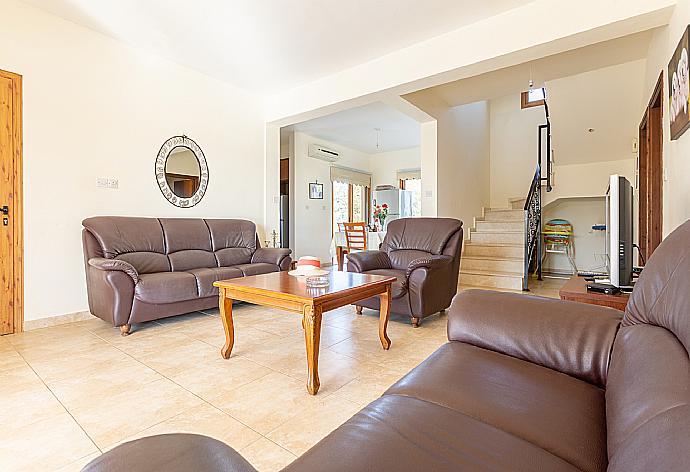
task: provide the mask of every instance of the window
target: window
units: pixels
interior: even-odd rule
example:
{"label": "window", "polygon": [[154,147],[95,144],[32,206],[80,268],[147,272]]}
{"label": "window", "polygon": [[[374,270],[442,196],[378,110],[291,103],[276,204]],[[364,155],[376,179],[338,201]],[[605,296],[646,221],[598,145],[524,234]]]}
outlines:
{"label": "window", "polygon": [[360,222],[369,223],[370,217],[370,197],[371,175],[366,173],[350,169],[332,166],[330,170],[332,185],[332,228],[334,233],[343,229],[339,224],[343,222]]}
{"label": "window", "polygon": [[412,192],[411,211],[411,216],[416,217],[421,216],[421,178],[405,178],[400,180],[400,188],[404,190],[409,190]]}
{"label": "window", "polygon": [[344,182],[335,181],[331,184],[333,185],[332,194],[333,199],[332,212],[333,232],[339,231],[339,223],[345,222],[349,221],[349,184]]}
{"label": "window", "polygon": [[521,93],[521,109],[533,107],[541,106],[545,104],[546,93],[544,88],[533,88],[527,91]]}

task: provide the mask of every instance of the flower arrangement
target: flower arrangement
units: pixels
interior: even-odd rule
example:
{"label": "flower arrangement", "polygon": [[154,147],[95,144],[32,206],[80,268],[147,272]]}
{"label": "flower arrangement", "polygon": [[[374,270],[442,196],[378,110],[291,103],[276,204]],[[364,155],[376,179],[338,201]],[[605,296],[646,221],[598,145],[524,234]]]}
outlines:
{"label": "flower arrangement", "polygon": [[376,205],[373,215],[375,219],[380,225],[382,229],[384,228],[385,220],[388,214],[388,205],[385,203],[381,205]]}

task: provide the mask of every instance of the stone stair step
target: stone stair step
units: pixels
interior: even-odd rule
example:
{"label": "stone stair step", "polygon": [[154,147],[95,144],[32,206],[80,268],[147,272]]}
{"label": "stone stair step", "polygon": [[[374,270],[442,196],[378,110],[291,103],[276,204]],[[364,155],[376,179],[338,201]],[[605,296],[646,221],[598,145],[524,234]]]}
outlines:
{"label": "stone stair step", "polygon": [[477,231],[516,231],[524,232],[524,221],[522,220],[489,221],[483,220],[475,221],[475,227]]}
{"label": "stone stair step", "polygon": [[508,220],[513,221],[524,221],[524,210],[518,209],[492,209],[488,208],[484,210],[484,221],[504,221]]}
{"label": "stone stair step", "polygon": [[470,230],[470,242],[493,244],[524,244],[524,231],[476,231]]}
{"label": "stone stair step", "polygon": [[461,269],[459,277],[459,284],[463,286],[469,286],[510,289],[517,290],[522,290],[522,274],[514,272],[503,272],[480,270],[475,269],[471,270],[467,270]]}
{"label": "stone stair step", "polygon": [[463,256],[461,259],[461,268],[468,271],[477,270],[520,273],[524,267],[523,258],[509,257],[499,258],[501,257],[471,256]]}
{"label": "stone stair step", "polygon": [[463,246],[463,257],[474,257],[479,256],[501,258],[507,257],[524,259],[524,244],[482,244],[470,242],[465,242]]}

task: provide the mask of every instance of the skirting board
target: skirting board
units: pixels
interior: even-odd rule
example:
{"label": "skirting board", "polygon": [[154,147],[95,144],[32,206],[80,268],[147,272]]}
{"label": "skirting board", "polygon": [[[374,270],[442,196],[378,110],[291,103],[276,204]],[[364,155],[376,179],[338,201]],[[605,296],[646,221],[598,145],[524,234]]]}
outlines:
{"label": "skirting board", "polygon": [[38,329],[50,327],[74,322],[87,320],[93,318],[90,312],[86,311],[79,312],[71,313],[61,315],[31,320],[24,320],[24,331],[28,331]]}

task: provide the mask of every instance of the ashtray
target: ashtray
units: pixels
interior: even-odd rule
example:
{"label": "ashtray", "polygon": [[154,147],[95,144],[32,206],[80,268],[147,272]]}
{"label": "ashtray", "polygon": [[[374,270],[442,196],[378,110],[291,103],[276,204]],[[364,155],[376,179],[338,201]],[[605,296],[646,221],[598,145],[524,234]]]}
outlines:
{"label": "ashtray", "polygon": [[306,277],[306,283],[307,287],[316,287],[316,288],[329,286],[329,277],[326,273],[326,275],[320,275],[310,276]]}

